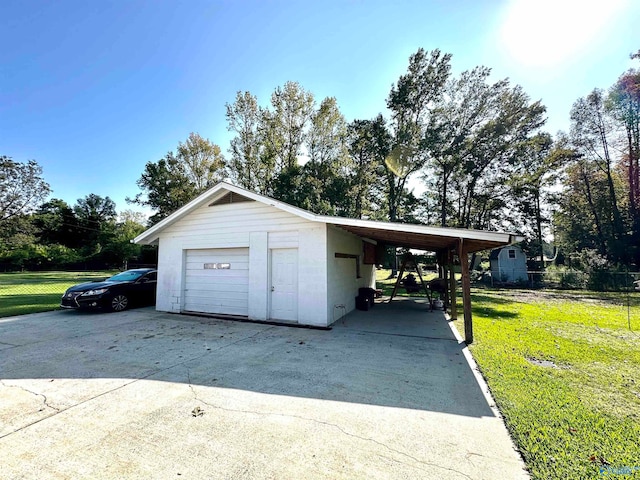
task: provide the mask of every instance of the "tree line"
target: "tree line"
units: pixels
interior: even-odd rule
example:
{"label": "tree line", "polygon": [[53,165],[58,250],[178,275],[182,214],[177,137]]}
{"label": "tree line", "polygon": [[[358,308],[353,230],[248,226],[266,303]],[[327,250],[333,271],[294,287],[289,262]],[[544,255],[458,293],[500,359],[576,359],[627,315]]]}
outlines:
{"label": "tree line", "polygon": [[[227,129],[233,134],[227,155],[212,141],[194,132],[160,160],[148,162],[137,182],[141,192],[127,202],[149,207],[155,212],[148,222],[153,225],[222,179],[247,189],[320,214],[426,224],[447,227],[507,230],[524,235],[528,257],[540,259],[550,253],[546,239],[551,233],[558,251],[557,261],[584,267],[596,265],[640,265],[640,171],[639,167],[640,69],[625,71],[609,90],[596,89],[574,103],[570,116],[570,130],[553,136],[544,130],[546,110],[541,101],[532,101],[523,89],[506,79],[492,80],[490,68],[481,66],[453,75],[450,54],[419,49],[409,58],[407,69],[391,87],[386,99],[386,111],[371,119],[346,120],[334,96],[319,100],[296,81],[275,88],[266,105],[250,92],[238,92],[233,102],[226,104]],[[43,195],[18,208],[18,219],[33,218],[35,241],[45,245],[64,245],[76,249],[44,234],[35,218],[47,214]],[[35,161],[20,167],[38,176]],[[109,242],[94,240],[103,250]],[[112,230],[122,223],[111,219]],[[75,205],[71,210],[82,221]]]}
{"label": "tree line", "polygon": [[65,268],[87,269],[122,268],[130,261],[155,263],[155,251],[131,244],[130,240],[145,230],[146,219],[143,214],[129,210],[117,214],[114,202],[109,198],[91,194],[80,199],[72,206],[58,198],[48,199],[51,189],[42,177],[42,168],[34,161],[21,164],[4,155],[0,159],[0,269],[7,270]]}

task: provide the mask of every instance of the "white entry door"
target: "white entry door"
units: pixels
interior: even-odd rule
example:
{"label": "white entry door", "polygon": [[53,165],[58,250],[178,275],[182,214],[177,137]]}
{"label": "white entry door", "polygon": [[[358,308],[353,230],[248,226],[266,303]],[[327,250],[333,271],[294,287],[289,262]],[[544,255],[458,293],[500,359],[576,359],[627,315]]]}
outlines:
{"label": "white entry door", "polygon": [[297,312],[298,308],[297,302],[298,288],[298,249],[273,249],[271,252],[271,287],[270,318],[275,320],[294,321],[298,321],[298,316]]}

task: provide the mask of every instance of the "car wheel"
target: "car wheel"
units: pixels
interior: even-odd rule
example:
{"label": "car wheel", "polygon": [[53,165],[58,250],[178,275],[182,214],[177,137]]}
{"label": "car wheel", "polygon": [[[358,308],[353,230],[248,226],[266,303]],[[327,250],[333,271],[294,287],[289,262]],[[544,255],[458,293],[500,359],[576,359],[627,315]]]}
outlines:
{"label": "car wheel", "polygon": [[117,312],[125,310],[128,306],[128,299],[125,295],[121,294],[117,294],[112,298],[111,303],[111,310]]}

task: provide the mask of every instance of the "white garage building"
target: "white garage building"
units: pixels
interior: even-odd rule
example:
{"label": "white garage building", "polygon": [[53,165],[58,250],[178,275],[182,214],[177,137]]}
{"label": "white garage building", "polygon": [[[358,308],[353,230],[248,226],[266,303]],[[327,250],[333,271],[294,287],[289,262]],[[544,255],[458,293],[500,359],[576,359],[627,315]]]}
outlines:
{"label": "white garage building", "polygon": [[450,229],[322,216],[289,205],[226,183],[219,183],[133,240],[138,244],[159,244],[158,265],[157,310],[169,312],[190,312],[235,316],[262,321],[278,321],[325,327],[355,308],[355,298],[360,287],[375,287],[375,269],[376,245],[388,244],[443,252],[457,251],[467,253],[512,243],[516,237],[503,233]]}

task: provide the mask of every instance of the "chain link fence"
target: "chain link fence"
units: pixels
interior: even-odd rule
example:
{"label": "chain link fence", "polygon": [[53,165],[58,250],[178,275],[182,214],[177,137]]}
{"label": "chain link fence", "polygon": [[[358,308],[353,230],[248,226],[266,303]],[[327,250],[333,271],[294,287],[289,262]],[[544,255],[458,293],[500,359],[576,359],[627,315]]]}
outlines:
{"label": "chain link fence", "polygon": [[585,272],[573,270],[567,270],[561,271],[551,270],[549,271],[526,271],[527,280],[522,279],[516,282],[507,282],[492,276],[490,272],[485,272],[475,278],[476,282],[495,287],[513,287],[538,289],[542,288],[572,290],[588,290],[596,292],[617,292],[640,291],[640,272],[622,272],[600,271]]}
{"label": "chain link fence", "polygon": [[0,317],[30,313],[55,309],[59,306],[62,295],[70,286],[86,282],[103,280],[117,272],[111,271],[83,272],[58,272],[26,272],[0,273]]}

